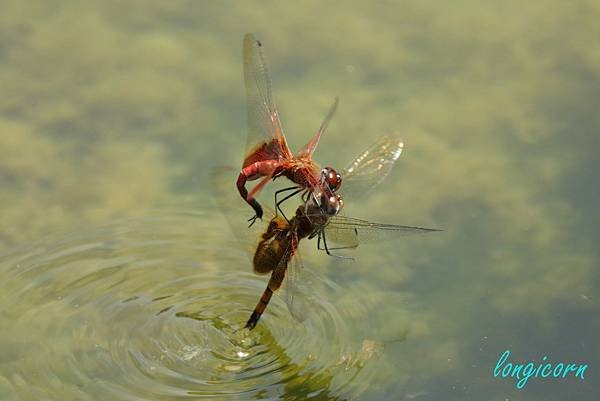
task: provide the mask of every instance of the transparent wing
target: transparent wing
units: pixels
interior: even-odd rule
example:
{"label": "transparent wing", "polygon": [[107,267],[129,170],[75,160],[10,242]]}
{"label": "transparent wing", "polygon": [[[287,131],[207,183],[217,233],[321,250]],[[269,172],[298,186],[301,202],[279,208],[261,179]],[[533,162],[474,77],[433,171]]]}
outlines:
{"label": "transparent wing", "polygon": [[403,143],[398,136],[383,136],[359,155],[345,168],[341,171],[342,179],[342,185],[340,189],[342,196],[352,200],[357,199],[367,194],[375,187],[382,182],[389,173],[397,160],[400,156],[403,149]]}
{"label": "transparent wing", "polygon": [[397,235],[416,234],[423,234],[431,232],[443,231],[438,229],[428,228],[413,226],[379,223],[372,222],[360,219],[349,217],[339,214],[330,218],[323,228],[322,232],[325,236],[325,240],[329,243],[337,244],[328,248],[333,249],[355,248],[361,243],[365,243],[390,238]]}
{"label": "transparent wing", "polygon": [[[323,231],[324,238],[328,245],[327,245],[329,249],[349,249],[358,247],[359,243],[359,236],[358,229],[338,229],[334,227],[330,227],[326,226]],[[323,244],[319,247],[323,250]]]}
{"label": "transparent wing", "polygon": [[269,281],[269,287],[273,292],[277,292],[281,287],[283,282],[287,275],[287,271],[288,261],[291,254],[289,248],[284,254],[277,264],[278,265],[273,267],[273,272]]}
{"label": "transparent wing", "polygon": [[246,158],[244,162],[244,167],[259,160],[288,159],[292,156],[283,133],[276,106],[273,100],[271,90],[271,83],[268,69],[262,49],[262,43],[249,33],[245,35],[243,42],[243,50],[244,76],[246,91],[246,100],[248,133],[246,149]]}
{"label": "transparent wing", "polygon": [[290,313],[299,323],[306,319],[308,313],[307,300],[301,287],[302,280],[301,276],[304,269],[301,256],[296,244],[294,255],[289,261],[287,268],[285,283],[282,288],[281,294],[286,303],[287,306]]}
{"label": "transparent wing", "polygon": [[300,278],[303,268],[302,262],[297,248],[299,239],[294,234],[294,239],[290,242],[288,247],[282,254],[282,256],[273,268],[269,284],[269,288],[275,293],[283,298],[291,315],[298,321],[304,321],[307,315],[306,299],[299,287],[302,280]]}
{"label": "transparent wing", "polygon": [[319,129],[314,136],[298,153],[298,157],[310,157],[314,152],[317,146],[322,135],[326,130],[337,109],[339,103],[339,99],[340,98],[336,97],[333,104],[328,112]]}

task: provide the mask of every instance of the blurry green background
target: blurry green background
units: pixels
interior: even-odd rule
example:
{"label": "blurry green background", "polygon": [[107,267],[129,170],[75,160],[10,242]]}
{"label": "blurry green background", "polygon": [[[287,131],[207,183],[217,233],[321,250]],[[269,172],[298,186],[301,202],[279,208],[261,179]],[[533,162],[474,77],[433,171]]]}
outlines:
{"label": "blurry green background", "polygon": [[[314,157],[322,164],[340,167],[382,134],[397,133],[405,139],[405,151],[387,181],[368,199],[355,202],[346,198],[348,214],[373,220],[445,228],[443,233],[361,247],[356,255],[361,263],[352,266],[322,257],[317,260],[340,286],[386,308],[380,331],[397,319],[410,327],[408,342],[394,348],[375,384],[362,395],[366,399],[503,399],[598,400],[599,335],[599,200],[600,90],[600,5],[597,1],[557,2],[318,2],[99,1],[3,1],[0,14],[0,253],[42,239],[49,240],[58,232],[79,232],[119,217],[139,216],[156,207],[168,207],[186,199],[220,219],[212,200],[209,172],[214,165],[240,165],[245,143],[245,115],[241,44],[245,32],[254,32],[264,43],[284,129],[292,149],[298,149],[319,125],[334,96],[340,96],[340,107]],[[516,390],[513,381],[494,378],[491,371],[503,350],[510,348],[516,361],[538,361],[544,354],[559,362],[586,362],[590,365],[585,381],[531,379],[524,390]],[[409,295],[406,302],[389,302],[399,291]]]}

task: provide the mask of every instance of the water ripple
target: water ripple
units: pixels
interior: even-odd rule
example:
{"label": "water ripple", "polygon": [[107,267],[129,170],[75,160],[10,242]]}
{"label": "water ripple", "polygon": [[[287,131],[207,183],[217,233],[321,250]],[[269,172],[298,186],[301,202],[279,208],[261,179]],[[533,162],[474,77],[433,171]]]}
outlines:
{"label": "water ripple", "polygon": [[295,321],[280,298],[275,297],[257,328],[250,333],[242,327],[265,286],[266,278],[252,275],[249,260],[222,228],[223,223],[201,213],[176,213],[156,212],[150,218],[117,221],[82,233],[72,233],[35,244],[6,255],[1,260],[0,324],[9,328],[1,333],[0,387],[23,398],[146,400],[175,400],[193,398],[234,399],[326,399],[356,393],[366,385],[357,380],[367,361],[379,352],[376,342],[366,347],[350,340],[349,329],[335,307],[328,300],[329,290],[335,285],[308,270],[314,285],[306,298],[311,310],[303,323]]}

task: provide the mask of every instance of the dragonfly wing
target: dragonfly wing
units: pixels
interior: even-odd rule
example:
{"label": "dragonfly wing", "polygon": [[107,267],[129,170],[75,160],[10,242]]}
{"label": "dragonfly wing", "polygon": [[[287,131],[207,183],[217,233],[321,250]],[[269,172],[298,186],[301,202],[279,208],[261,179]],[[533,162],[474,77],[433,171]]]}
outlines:
{"label": "dragonfly wing", "polygon": [[[331,227],[326,227],[322,234],[324,240],[327,241],[327,245],[328,249],[345,249],[354,248],[358,247],[359,243],[358,230],[348,229],[338,229]],[[320,246],[323,248],[324,244]]]}
{"label": "dragonfly wing", "polygon": [[288,159],[292,156],[283,133],[277,109],[271,93],[271,83],[268,69],[262,49],[262,43],[251,34],[246,34],[243,44],[244,81],[245,79],[248,134],[246,150],[247,152],[244,167],[260,160],[267,160]]}
{"label": "dragonfly wing", "polygon": [[377,223],[355,218],[348,217],[341,214],[339,214],[330,218],[327,224],[322,230],[327,240],[335,243],[341,245],[341,248],[353,248],[357,247],[359,243],[371,242],[375,240],[380,240],[393,237],[397,235],[418,234],[423,234],[432,232],[443,231],[438,229],[413,226],[391,224]]}
{"label": "dragonfly wing", "polygon": [[270,289],[274,292],[279,290],[286,276],[287,260],[288,255],[284,255],[274,269],[268,284]]}
{"label": "dragonfly wing", "polygon": [[311,139],[298,153],[298,158],[305,157],[310,157],[314,152],[317,146],[322,135],[327,128],[337,109],[339,103],[339,99],[340,98],[336,97],[333,104],[328,112],[319,129],[315,135]]}
{"label": "dragonfly wing", "polygon": [[344,197],[348,196],[348,199],[355,200],[365,195],[382,182],[389,173],[402,152],[403,148],[403,143],[398,136],[383,136],[372,145],[355,158],[347,167],[342,170],[342,186],[340,191]]}
{"label": "dragonfly wing", "polygon": [[301,277],[304,269],[301,256],[297,247],[297,239],[296,241],[296,245],[293,245],[296,249],[291,258],[288,262],[285,282],[282,288],[282,294],[281,294],[285,301],[289,311],[296,321],[301,322],[306,320],[308,311],[307,301],[300,286],[302,281]]}

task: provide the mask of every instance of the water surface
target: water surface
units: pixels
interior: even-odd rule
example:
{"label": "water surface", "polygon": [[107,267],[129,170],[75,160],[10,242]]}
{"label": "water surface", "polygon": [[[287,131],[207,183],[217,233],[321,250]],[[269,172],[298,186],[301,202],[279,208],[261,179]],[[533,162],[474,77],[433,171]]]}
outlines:
{"label": "water surface", "polygon": [[[338,4],[232,3],[107,1],[91,5],[70,1],[6,1],[0,20],[0,400],[60,399],[315,399],[414,400],[597,399],[599,307],[597,179],[600,120],[596,109],[600,101],[599,5],[594,1],[484,4],[468,1],[456,3],[388,2],[368,7],[357,2]],[[352,264],[319,254],[312,243],[304,244],[307,301],[313,308],[304,324],[291,317],[282,299],[276,297],[257,329],[248,335],[239,332],[267,281],[251,273],[249,258],[232,234],[215,201],[209,174],[214,165],[239,165],[246,139],[240,40],[250,30],[264,42],[283,125],[292,148],[297,149],[314,133],[336,94],[341,105],[315,155],[319,163],[342,167],[378,136],[395,132],[404,138],[406,149],[382,189],[359,201],[346,200],[347,214],[371,220],[445,228],[441,235],[396,238],[359,247]],[[585,380],[532,381],[521,391],[511,381],[494,378],[491,370],[505,348],[521,360],[582,361],[591,365]]]}

